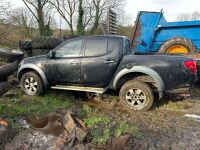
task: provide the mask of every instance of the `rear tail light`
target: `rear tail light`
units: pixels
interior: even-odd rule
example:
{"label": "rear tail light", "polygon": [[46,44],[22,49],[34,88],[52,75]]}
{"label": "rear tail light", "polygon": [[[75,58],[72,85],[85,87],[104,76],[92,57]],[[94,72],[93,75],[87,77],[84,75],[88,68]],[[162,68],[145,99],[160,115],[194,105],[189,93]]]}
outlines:
{"label": "rear tail light", "polygon": [[188,60],[190,61],[185,61],[184,63],[184,67],[187,69],[191,72],[195,74],[197,73],[197,66],[196,61],[192,60]]}

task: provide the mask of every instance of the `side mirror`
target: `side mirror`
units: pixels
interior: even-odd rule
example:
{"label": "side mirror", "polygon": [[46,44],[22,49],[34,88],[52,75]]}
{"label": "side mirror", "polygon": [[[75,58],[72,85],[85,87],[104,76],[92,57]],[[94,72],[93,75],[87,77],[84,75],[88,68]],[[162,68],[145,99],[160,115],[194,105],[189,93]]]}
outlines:
{"label": "side mirror", "polygon": [[48,58],[52,58],[51,59],[55,58],[56,53],[57,52],[53,50],[49,52]]}

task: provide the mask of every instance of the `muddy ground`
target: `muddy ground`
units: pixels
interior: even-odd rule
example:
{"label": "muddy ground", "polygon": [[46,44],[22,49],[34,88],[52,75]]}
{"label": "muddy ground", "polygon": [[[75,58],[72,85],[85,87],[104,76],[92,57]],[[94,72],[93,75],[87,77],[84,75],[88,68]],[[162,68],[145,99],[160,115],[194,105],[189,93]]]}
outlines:
{"label": "muddy ground", "polygon": [[[91,109],[93,113],[85,115],[81,118],[84,121],[94,116],[103,116],[109,118],[109,127],[105,126],[100,126],[97,128],[103,132],[109,128],[109,130],[115,129],[120,122],[125,122],[132,126],[137,127],[138,131],[132,134],[127,131],[120,135],[130,135],[127,141],[121,145],[120,141],[117,143],[113,143],[113,134],[107,138],[105,143],[92,142],[93,140],[90,131],[93,128],[88,127],[89,132],[88,137],[86,143],[89,143],[93,149],[142,149],[149,149],[153,150],[155,149],[178,150],[182,149],[187,150],[198,150],[200,146],[200,121],[190,118],[185,117],[184,115],[189,114],[193,114],[200,115],[200,90],[198,87],[193,89],[190,95],[166,95],[162,101],[156,102],[152,110],[144,113],[138,112],[128,112],[121,106],[116,93],[109,93],[105,95],[101,98],[87,99],[83,93],[76,92],[72,92],[76,99],[73,106],[70,108],[66,108],[72,110],[81,117],[82,112],[80,111],[83,107],[87,106],[87,108]],[[99,140],[98,136],[96,140]]]}
{"label": "muddy ground", "polygon": [[198,89],[194,89],[191,96],[187,95],[182,96],[172,95],[167,95],[161,102],[157,102],[152,110],[144,113],[139,112],[135,112],[131,113],[126,111],[122,109],[120,105],[116,104],[113,108],[105,104],[101,102],[94,104],[94,102],[85,102],[90,106],[99,108],[99,113],[110,116],[110,115],[114,118],[121,118],[126,121],[130,124],[136,125],[139,129],[142,135],[140,139],[132,137],[128,144],[122,148],[133,149],[164,149],[168,150],[172,149],[176,150],[178,149],[198,150],[200,147],[200,122],[196,121],[195,119],[189,118],[184,117],[185,114],[195,114],[200,115],[200,98],[198,93]]}
{"label": "muddy ground", "polygon": [[[88,122],[88,135],[85,144],[89,144],[91,149],[111,149],[115,150],[117,149],[144,150],[148,149],[152,150],[156,149],[173,150],[200,150],[200,120],[185,117],[186,114],[191,114],[200,115],[200,87],[196,86],[191,90],[190,94],[182,95],[171,95],[167,94],[161,101],[156,100],[156,102],[151,110],[147,112],[129,112],[123,108],[118,100],[117,94],[112,92],[107,93],[101,97],[92,98],[88,99],[84,93],[77,92],[55,91],[51,91],[46,94],[46,96],[34,98],[28,97],[22,92],[20,88],[15,89],[6,96],[0,97],[0,109],[5,106],[8,108],[14,108],[18,111],[15,116],[11,109],[8,113],[0,110],[0,117],[6,115],[12,127],[12,132],[10,138],[7,142],[12,143],[14,139],[19,137],[17,136],[25,130],[20,127],[19,120],[24,119],[29,115],[38,111],[43,113],[42,115],[62,109],[63,110],[71,110],[76,113],[78,117],[82,119],[87,124]],[[107,124],[96,124],[92,127],[89,123],[95,120],[100,120],[107,121]],[[49,108],[34,106],[38,102],[44,105],[51,103],[53,97],[53,103]],[[130,137],[114,141],[117,137],[126,135]],[[68,99],[73,99],[73,102],[69,101],[64,104],[60,100],[61,99],[68,101]],[[30,103],[30,111],[21,106],[29,106]],[[4,149],[5,144],[0,145],[0,149]],[[120,131],[118,136],[116,136],[116,131]],[[125,125],[124,129],[120,129],[121,126]],[[104,134],[105,131],[109,131],[109,134]],[[133,133],[131,129],[133,127],[135,129]],[[15,108],[14,104],[20,105]],[[66,98],[64,93],[68,93]],[[58,98],[59,97],[59,103],[56,102]],[[125,126],[127,122],[129,127]],[[21,138],[17,141],[20,142]],[[39,99],[45,99],[40,101]],[[2,101],[4,105],[1,105]]]}

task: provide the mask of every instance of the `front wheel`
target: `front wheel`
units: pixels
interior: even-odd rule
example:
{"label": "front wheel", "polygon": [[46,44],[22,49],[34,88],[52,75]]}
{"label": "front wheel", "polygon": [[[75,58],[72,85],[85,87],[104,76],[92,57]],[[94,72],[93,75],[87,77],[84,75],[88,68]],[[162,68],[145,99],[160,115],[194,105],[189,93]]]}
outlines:
{"label": "front wheel", "polygon": [[152,90],[148,84],[147,83],[136,80],[132,80],[125,83],[120,90],[120,99],[122,106],[129,111],[147,111],[151,108],[153,104],[154,98]]}
{"label": "front wheel", "polygon": [[20,83],[21,87],[27,95],[33,96],[37,96],[43,94],[44,90],[44,86],[42,81],[39,75],[35,72],[28,72],[24,74],[23,75],[20,81]]}

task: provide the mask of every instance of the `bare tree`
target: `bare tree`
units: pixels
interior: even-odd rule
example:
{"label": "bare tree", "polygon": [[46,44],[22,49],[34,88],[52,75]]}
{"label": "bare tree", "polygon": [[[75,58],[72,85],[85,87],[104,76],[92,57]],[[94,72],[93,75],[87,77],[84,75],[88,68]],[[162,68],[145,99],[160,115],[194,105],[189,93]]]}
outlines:
{"label": "bare tree", "polygon": [[26,6],[35,18],[36,19],[38,24],[39,30],[41,36],[49,35],[49,28],[48,24],[45,24],[44,11],[45,6],[49,5],[48,4],[48,0],[22,0]]}
{"label": "bare tree", "polygon": [[99,22],[104,10],[105,10],[106,2],[103,0],[92,0],[92,2],[94,6],[95,14],[94,19],[95,17],[93,25],[91,29],[91,34],[95,34],[94,33],[98,27],[99,26]]}
{"label": "bare tree", "polygon": [[10,12],[11,6],[11,2],[5,0],[1,0],[0,3],[0,22],[3,23],[6,19],[7,21],[7,17]]}
{"label": "bare tree", "polygon": [[20,27],[20,29],[19,29],[24,38],[32,38],[34,35],[37,22],[34,17],[26,7],[18,7],[20,8],[16,8],[11,11],[10,17],[10,21],[12,25],[15,25]]}
{"label": "bare tree", "polygon": [[2,40],[4,40],[8,35],[9,29],[9,25],[8,27],[9,22],[8,15],[10,14],[11,4],[10,2],[5,0],[1,0],[0,3],[0,44],[2,44]]}
{"label": "bare tree", "polygon": [[85,32],[86,27],[89,25],[93,18],[92,11],[92,7],[88,0],[78,0],[79,2],[78,9],[78,13],[77,28],[77,32],[79,35],[83,35]]}
{"label": "bare tree", "polygon": [[57,11],[60,15],[66,22],[68,25],[70,29],[71,34],[73,35],[74,33],[74,27],[75,17],[77,2],[76,0],[51,0],[50,3]]}
{"label": "bare tree", "polygon": [[100,20],[104,17],[107,11],[107,8],[111,7],[115,9],[119,12],[120,11],[122,10],[122,7],[125,0],[50,0],[49,2],[56,10],[65,21],[69,27],[70,31],[72,35],[75,33],[75,26],[78,34],[82,35],[86,32],[84,31],[90,29],[90,34],[94,34],[97,29],[98,29]]}
{"label": "bare tree", "polygon": [[200,12],[196,11],[192,13],[187,13],[179,15],[176,20],[179,21],[191,21],[200,20]]}

